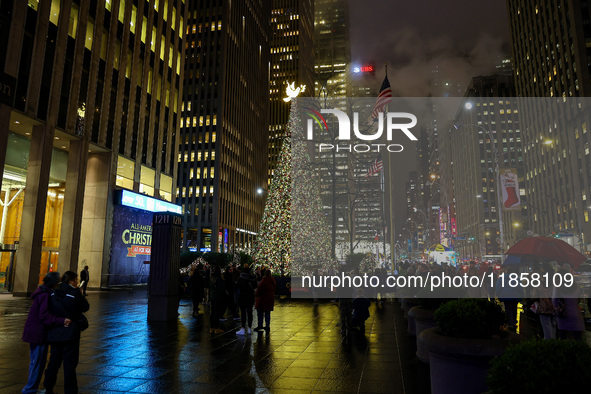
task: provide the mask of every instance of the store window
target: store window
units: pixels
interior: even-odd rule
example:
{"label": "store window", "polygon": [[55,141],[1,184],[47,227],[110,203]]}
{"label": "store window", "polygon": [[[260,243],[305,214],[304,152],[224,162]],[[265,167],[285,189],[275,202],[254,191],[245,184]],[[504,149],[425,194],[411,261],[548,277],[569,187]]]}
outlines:
{"label": "store window", "polygon": [[116,185],[133,191],[134,179],[135,164],[133,161],[126,158],[122,156],[118,156],[117,170],[116,181]]}
{"label": "store window", "polygon": [[173,183],[172,181],[172,177],[162,174],[161,173],[160,180],[160,197],[165,200],[171,202],[172,202],[172,187]]}
{"label": "store window", "polygon": [[140,183],[139,192],[150,196],[154,196],[155,176],[155,170],[145,166],[141,166]]}

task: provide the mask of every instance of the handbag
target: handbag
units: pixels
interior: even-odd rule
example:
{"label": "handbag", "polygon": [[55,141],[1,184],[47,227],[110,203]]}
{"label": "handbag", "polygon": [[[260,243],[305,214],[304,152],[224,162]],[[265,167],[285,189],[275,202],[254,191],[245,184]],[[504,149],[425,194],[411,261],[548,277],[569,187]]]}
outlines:
{"label": "handbag", "polygon": [[536,301],[530,306],[530,310],[535,314],[539,314],[539,303],[540,302]]}
{"label": "handbag", "polygon": [[81,314],[79,318],[75,320],[78,327],[80,331],[81,332],[85,330],[89,327],[89,323],[88,320],[84,314]]}
{"label": "handbag", "polygon": [[557,298],[557,300],[554,310],[555,308],[555,314],[558,316],[563,316],[566,314],[564,300],[561,298]]}

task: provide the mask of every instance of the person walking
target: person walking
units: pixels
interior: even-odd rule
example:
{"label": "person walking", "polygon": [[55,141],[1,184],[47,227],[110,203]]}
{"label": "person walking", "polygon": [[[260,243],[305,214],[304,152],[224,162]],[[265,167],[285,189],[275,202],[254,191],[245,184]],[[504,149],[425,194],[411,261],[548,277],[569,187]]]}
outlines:
{"label": "person walking", "polygon": [[255,292],[255,308],[257,311],[257,316],[258,324],[254,331],[263,331],[263,318],[264,318],[266,325],[264,326],[264,330],[268,333],[270,330],[270,313],[274,308],[274,301],[276,289],[276,284],[275,280],[272,276],[270,270],[266,270],[265,275],[260,282]]}
{"label": "person walking", "polygon": [[517,274],[519,269],[512,267],[506,270],[505,274],[497,279],[496,286],[496,296],[504,305],[507,318],[507,325],[509,330],[515,332],[517,328],[517,315],[518,303],[522,301],[524,297],[524,289],[518,281],[517,286],[511,286],[509,282],[512,274]]}
{"label": "person walking", "polygon": [[80,287],[82,290],[82,294],[87,297],[87,292],[86,290],[88,285],[89,279],[89,267],[86,265],[80,273],[80,280],[81,282]]}
{"label": "person walking", "polygon": [[78,286],[78,275],[72,271],[66,271],[62,277],[60,288],[55,291],[50,302],[52,312],[58,316],[71,319],[71,324],[67,327],[56,327],[49,330],[47,339],[51,347],[50,359],[45,374],[44,386],[47,394],[52,394],[57,380],[57,375],[62,362],[64,371],[64,394],[78,393],[76,370],[79,360],[80,335],[81,331],[87,328],[87,320],[82,314],[90,309],[88,302],[81,293]]}
{"label": "person walking", "polygon": [[22,337],[22,341],[30,343],[30,355],[29,374],[27,383],[21,393],[36,393],[42,377],[46,362],[48,350],[47,338],[47,328],[61,326],[68,327],[71,321],[70,319],[57,316],[51,313],[50,309],[49,300],[55,289],[59,288],[60,276],[59,272],[49,272],[43,280],[43,284],[36,289],[31,296],[33,303],[29,311]]}
{"label": "person walking", "polygon": [[567,286],[564,282],[565,275],[572,274],[572,269],[564,267],[557,272],[563,279],[563,285],[560,287],[555,287],[553,291],[552,300],[555,307],[559,339],[567,339],[571,334],[573,339],[579,341],[583,340],[583,333],[585,330],[585,325],[583,317],[579,308],[579,289],[577,285]]}
{"label": "person walking", "polygon": [[[537,286],[539,287],[533,287],[532,292],[532,298],[537,304],[537,309],[536,313],[538,314],[544,335],[544,339],[556,339],[556,331],[557,325],[554,307],[552,300],[553,289],[550,287]],[[547,273],[551,278],[555,271],[549,263],[542,264],[538,273],[542,277]]]}
{"label": "person walking", "polygon": [[220,327],[220,319],[225,311],[226,307],[226,301],[227,295],[224,281],[221,275],[221,271],[219,266],[214,266],[211,272],[210,285],[210,333],[220,334],[224,332]]}
{"label": "person walking", "polygon": [[242,328],[235,333],[238,335],[252,334],[251,333],[253,318],[253,308],[255,300],[255,290],[257,287],[256,277],[252,275],[249,266],[245,265],[237,281],[237,286],[239,290],[238,304],[240,308],[241,320],[241,324]]}
{"label": "person walking", "polygon": [[199,312],[199,303],[203,300],[204,294],[204,281],[201,275],[202,265],[198,264],[192,273],[190,277],[188,282],[191,294],[192,301],[193,305],[193,317],[197,316]]}
{"label": "person walking", "polygon": [[353,300],[352,305],[353,310],[352,314],[351,327],[357,327],[361,333],[365,333],[365,322],[370,316],[369,308],[371,303],[370,300],[365,297],[363,288],[357,288],[356,291],[356,298]]}

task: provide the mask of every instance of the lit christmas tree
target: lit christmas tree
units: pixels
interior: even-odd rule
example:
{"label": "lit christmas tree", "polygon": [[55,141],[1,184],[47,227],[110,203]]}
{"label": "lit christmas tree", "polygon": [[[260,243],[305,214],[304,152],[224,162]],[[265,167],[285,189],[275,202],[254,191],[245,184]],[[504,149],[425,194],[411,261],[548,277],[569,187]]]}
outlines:
{"label": "lit christmas tree", "polygon": [[255,251],[255,262],[269,266],[275,271],[295,275],[310,274],[316,267],[322,274],[337,265],[330,257],[330,239],[329,230],[323,213],[318,184],[312,170],[296,101],[292,100],[288,125],[261,223]]}

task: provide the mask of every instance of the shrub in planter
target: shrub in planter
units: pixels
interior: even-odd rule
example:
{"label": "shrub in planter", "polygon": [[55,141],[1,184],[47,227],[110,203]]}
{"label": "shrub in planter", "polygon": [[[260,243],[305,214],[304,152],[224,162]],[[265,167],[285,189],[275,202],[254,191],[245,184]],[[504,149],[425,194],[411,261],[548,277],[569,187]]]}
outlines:
{"label": "shrub in planter", "polygon": [[480,393],[488,391],[486,382],[490,361],[495,357],[502,355],[509,346],[522,340],[520,336],[514,333],[501,330],[505,320],[505,315],[501,308],[493,302],[483,299],[460,299],[447,302],[435,311],[435,317],[438,327],[425,330],[417,337],[423,351],[428,351],[429,356],[431,383],[431,390],[433,394]]}
{"label": "shrub in planter", "polygon": [[531,340],[511,347],[502,355],[492,360],[487,381],[491,393],[501,393],[516,392],[521,393],[552,392],[575,393],[588,386],[591,379],[591,348],[583,342],[558,340],[545,340],[541,341]]}
{"label": "shrub in planter", "polygon": [[447,302],[439,307],[435,313],[435,318],[442,335],[451,337],[464,338],[490,338],[501,333],[501,328],[504,324],[505,320],[505,314],[499,305],[485,299],[473,299],[465,298]]}

